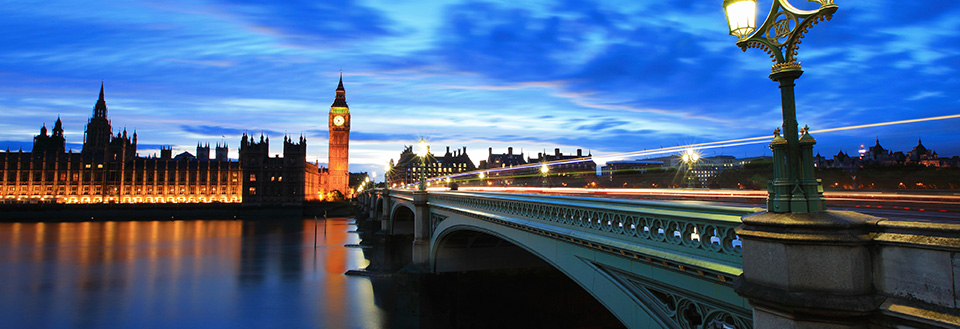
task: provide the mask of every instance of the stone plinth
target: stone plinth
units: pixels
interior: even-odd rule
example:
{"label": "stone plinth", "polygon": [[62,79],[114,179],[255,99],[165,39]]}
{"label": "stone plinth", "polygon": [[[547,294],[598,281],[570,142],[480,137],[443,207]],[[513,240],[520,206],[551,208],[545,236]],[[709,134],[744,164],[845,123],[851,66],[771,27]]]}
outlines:
{"label": "stone plinth", "polygon": [[883,300],[874,293],[873,268],[870,244],[874,234],[873,229],[881,219],[852,212],[830,211],[817,213],[760,213],[743,217],[743,224],[737,231],[743,243],[743,274],[735,285],[737,293],[749,299],[754,309],[755,328],[866,328],[867,318],[877,311]]}

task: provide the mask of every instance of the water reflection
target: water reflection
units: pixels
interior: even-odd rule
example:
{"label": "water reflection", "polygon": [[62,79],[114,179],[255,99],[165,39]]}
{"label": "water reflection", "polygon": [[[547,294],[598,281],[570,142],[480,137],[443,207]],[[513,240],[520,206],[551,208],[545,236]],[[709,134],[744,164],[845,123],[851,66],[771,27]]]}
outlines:
{"label": "water reflection", "polygon": [[388,326],[383,311],[373,302],[373,291],[368,278],[343,276],[345,270],[366,267],[361,250],[343,246],[359,243],[359,237],[346,231],[354,229],[344,218],[317,221],[316,250],[314,244],[314,219],[304,220],[268,222],[236,221],[83,222],[79,223],[0,223],[0,323],[9,328],[89,327],[131,328],[197,328],[218,327],[241,328],[281,327],[372,328]]}

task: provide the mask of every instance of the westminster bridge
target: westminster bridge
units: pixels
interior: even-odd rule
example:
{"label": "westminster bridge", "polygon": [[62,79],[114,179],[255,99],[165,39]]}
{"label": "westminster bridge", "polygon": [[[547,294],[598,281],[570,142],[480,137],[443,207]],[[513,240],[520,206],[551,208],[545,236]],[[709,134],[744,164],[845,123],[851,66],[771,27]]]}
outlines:
{"label": "westminster bridge", "polygon": [[482,192],[376,189],[359,194],[360,219],[378,224],[381,234],[413,237],[409,262],[431,273],[436,273],[523,267],[537,258],[556,268],[589,292],[628,328],[960,328],[960,225],[883,219],[846,211],[799,214],[769,213],[756,208],[588,197]]}

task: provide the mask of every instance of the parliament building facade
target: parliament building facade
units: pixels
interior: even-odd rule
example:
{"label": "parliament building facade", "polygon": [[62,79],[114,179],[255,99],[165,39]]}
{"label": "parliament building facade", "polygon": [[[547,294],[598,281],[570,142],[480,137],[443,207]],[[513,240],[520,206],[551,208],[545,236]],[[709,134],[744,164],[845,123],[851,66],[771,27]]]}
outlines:
{"label": "parliament building facade", "polygon": [[82,150],[78,153],[65,150],[66,142],[61,120],[57,120],[49,136],[45,124],[34,139],[32,152],[12,151],[0,152],[0,203],[241,203],[256,206],[295,206],[307,201],[321,200],[334,190],[347,197],[353,196],[347,185],[347,164],[350,114],[345,99],[341,77],[328,125],[330,132],[330,169],[306,161],[306,139],[302,136],[297,140],[284,136],[283,158],[269,156],[268,139],[261,135],[259,143],[245,133],[241,139],[239,161],[231,161],[227,156],[229,150],[226,145],[216,145],[214,158],[210,159],[210,145],[197,145],[196,155],[185,152],[173,157],[172,149],[162,146],[159,157],[141,157],[137,155],[137,132],[128,135],[126,129],[114,135],[107,114],[103,85],[92,116],[86,125]]}

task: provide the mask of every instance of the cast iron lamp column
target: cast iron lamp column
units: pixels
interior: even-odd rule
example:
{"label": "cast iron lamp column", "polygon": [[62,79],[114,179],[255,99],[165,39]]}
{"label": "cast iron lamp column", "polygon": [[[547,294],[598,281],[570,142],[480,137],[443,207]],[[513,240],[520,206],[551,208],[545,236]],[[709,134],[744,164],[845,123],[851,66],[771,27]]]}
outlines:
{"label": "cast iron lamp column", "polygon": [[774,0],[772,8],[766,20],[756,29],[756,0],[724,0],[723,4],[731,34],[738,37],[737,45],[744,51],[748,48],[761,48],[769,54],[775,63],[771,69],[770,79],[780,84],[783,121],[783,138],[779,134],[779,128],[774,133],[774,139],[770,144],[774,157],[774,179],[769,186],[768,211],[779,213],[800,213],[825,211],[825,205],[820,181],[813,177],[812,145],[816,142],[807,132],[806,126],[801,132],[803,136],[798,136],[794,89],[794,81],[802,75],[801,67],[795,56],[801,40],[810,27],[823,20],[829,20],[838,8],[831,0],[809,0],[821,4],[817,10],[809,11],[796,9],[785,0]]}
{"label": "cast iron lamp column", "polygon": [[695,173],[696,165],[699,159],[699,154],[691,149],[687,149],[681,157],[682,161],[687,165],[687,168],[685,176],[688,183],[688,188],[694,188],[695,181],[699,182],[699,176]]}
{"label": "cast iron lamp column", "polygon": [[416,153],[421,160],[421,166],[419,184],[419,191],[426,191],[426,179],[425,175],[426,165],[426,157],[428,154],[428,145],[422,137],[418,144],[417,151]]}
{"label": "cast iron lamp column", "polygon": [[542,176],[542,187],[547,187],[547,177],[549,173],[549,167],[544,163],[540,168],[540,172]]}
{"label": "cast iron lamp column", "polygon": [[875,266],[873,256],[879,253],[873,241],[880,219],[848,211],[826,211],[820,182],[813,177],[812,147],[817,142],[809,135],[807,126],[798,131],[794,95],[794,81],[802,75],[800,63],[795,60],[796,51],[804,33],[817,22],[831,18],[838,8],[831,0],[810,0],[820,5],[817,10],[805,11],[794,8],[785,0],[773,0],[772,10],[759,29],[755,29],[756,0],[723,0],[731,34],[738,37],[737,45],[742,49],[763,48],[775,61],[769,77],[780,84],[783,116],[783,136],[776,129],[770,146],[774,155],[774,178],[769,187],[768,211],[743,216],[735,234],[742,240],[742,274],[733,281],[734,291],[747,299],[753,308],[753,328],[814,328],[861,329],[886,320],[880,305],[890,300],[874,287],[882,286],[873,280],[884,276],[874,271],[884,266]]}

